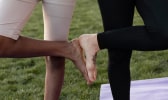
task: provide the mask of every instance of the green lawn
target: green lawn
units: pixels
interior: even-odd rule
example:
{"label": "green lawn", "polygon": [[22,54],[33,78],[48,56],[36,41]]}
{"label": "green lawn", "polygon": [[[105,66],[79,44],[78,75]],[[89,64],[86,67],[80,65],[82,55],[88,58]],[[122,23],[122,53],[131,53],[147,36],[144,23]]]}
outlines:
{"label": "green lawn", "polygon": [[[43,100],[44,86],[45,68],[44,57],[37,57],[39,58],[19,59],[0,59],[0,100]],[[60,98],[60,100],[99,100],[100,86],[101,84],[108,83],[107,68],[107,54],[106,50],[102,50],[104,51],[99,52],[97,59],[97,64],[98,74],[96,82],[92,86],[87,86],[85,81],[79,72],[69,60],[66,61],[66,71],[64,84]],[[132,56],[131,65],[132,80],[135,80],[153,78],[164,77],[168,76],[168,51],[150,52],[134,51]],[[92,33],[99,32],[103,31],[100,13],[98,7],[96,0],[78,0],[77,3],[74,14],[73,19],[71,26],[69,38],[70,40],[84,33]],[[36,8],[31,17],[29,21],[23,31],[23,35],[33,37],[31,38],[43,39],[43,22],[42,18],[41,3]],[[141,19],[137,13],[135,13],[134,25],[144,24]]]}

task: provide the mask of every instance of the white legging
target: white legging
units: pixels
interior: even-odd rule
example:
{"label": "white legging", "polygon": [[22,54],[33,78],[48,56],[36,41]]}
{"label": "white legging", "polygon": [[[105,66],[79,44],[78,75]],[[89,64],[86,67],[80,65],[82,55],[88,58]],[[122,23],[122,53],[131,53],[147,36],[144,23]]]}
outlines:
{"label": "white legging", "polygon": [[[71,21],[76,0],[42,0],[43,13],[44,21],[44,38],[45,40],[49,40],[66,41],[68,38],[69,29]],[[17,40],[20,35],[22,29],[29,18],[33,10],[37,4],[40,0],[0,0],[0,35],[3,36],[16,40]]]}

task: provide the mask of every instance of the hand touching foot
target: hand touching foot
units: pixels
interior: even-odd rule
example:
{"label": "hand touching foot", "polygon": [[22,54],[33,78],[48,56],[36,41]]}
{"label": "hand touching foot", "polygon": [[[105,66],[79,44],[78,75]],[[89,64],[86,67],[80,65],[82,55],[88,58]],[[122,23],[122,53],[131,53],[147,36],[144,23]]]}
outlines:
{"label": "hand touching foot", "polygon": [[86,66],[89,78],[91,82],[94,82],[96,79],[97,74],[96,65],[96,55],[99,50],[99,47],[97,41],[97,34],[83,34],[85,35],[81,35],[79,38],[79,41],[80,45],[84,51],[85,52],[86,60]]}
{"label": "hand touching foot", "polygon": [[72,43],[71,48],[74,48],[72,49],[71,50],[72,58],[71,59],[74,63],[76,66],[80,71],[84,77],[88,84],[91,84],[91,82],[88,76],[88,73],[86,67],[85,59],[83,53],[83,51],[79,43],[79,40],[77,39],[75,39],[71,41],[71,45]]}

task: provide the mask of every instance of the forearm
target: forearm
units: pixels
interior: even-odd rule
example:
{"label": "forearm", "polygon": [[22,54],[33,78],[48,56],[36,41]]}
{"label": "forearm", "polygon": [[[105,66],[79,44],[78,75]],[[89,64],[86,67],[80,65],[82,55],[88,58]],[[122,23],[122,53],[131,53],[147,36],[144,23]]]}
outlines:
{"label": "forearm", "polygon": [[43,56],[64,56],[62,52],[62,49],[60,48],[64,48],[65,45],[66,47],[67,42],[55,42],[39,40],[32,39],[20,36],[21,37],[17,40],[13,40],[5,37],[1,37],[0,35],[0,40],[1,44],[0,49],[0,57],[18,58],[34,57]]}

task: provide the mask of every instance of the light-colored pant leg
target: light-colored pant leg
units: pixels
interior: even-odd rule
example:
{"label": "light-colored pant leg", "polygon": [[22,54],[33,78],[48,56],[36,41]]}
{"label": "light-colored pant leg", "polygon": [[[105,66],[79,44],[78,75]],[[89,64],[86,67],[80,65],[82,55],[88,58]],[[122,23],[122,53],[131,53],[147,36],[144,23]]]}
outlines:
{"label": "light-colored pant leg", "polygon": [[67,41],[68,39],[69,30],[73,14],[73,11],[75,6],[76,0],[44,0],[42,1],[43,6],[43,10],[44,24],[44,38],[45,40],[58,41]]}
{"label": "light-colored pant leg", "polygon": [[19,36],[22,29],[30,16],[32,12],[35,7],[35,6],[38,2],[38,0],[0,0],[0,35],[13,39],[17,40]]}

